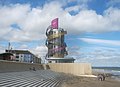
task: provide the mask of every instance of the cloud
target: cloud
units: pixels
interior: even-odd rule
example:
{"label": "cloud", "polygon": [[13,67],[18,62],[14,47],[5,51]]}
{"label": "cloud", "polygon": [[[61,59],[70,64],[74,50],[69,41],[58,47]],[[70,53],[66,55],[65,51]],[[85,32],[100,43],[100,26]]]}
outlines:
{"label": "cloud", "polygon": [[23,44],[21,45],[20,45],[19,49],[26,50],[30,47],[27,46],[29,45]]}
{"label": "cloud", "polygon": [[[84,47],[79,50],[79,55],[76,56],[75,59],[76,57],[76,62],[78,62],[91,63],[93,67],[94,66],[120,66],[119,62],[117,61],[120,61],[120,57],[119,59],[120,53],[119,52],[120,50],[115,48],[104,47],[96,46],[92,46],[88,47]],[[85,49],[86,49],[86,52],[82,51]]]}
{"label": "cloud", "polygon": [[[22,43],[20,44],[19,45],[15,47],[12,45],[13,51],[14,49],[21,50],[28,50],[33,53],[33,54],[38,56],[41,57],[45,57],[47,53],[47,47],[45,45],[41,45],[32,47],[29,47],[25,42],[24,44]],[[0,51],[4,52],[3,51],[5,48]],[[0,48],[3,48],[1,45]]]}
{"label": "cloud", "polygon": [[[70,11],[70,10],[73,10],[76,11],[76,10],[82,10],[82,9],[85,9],[88,8],[88,2],[91,2],[91,0],[66,0],[67,2],[66,3],[67,6],[68,4],[73,4],[72,6],[68,6],[68,7],[66,6],[66,10]],[[73,3],[74,3],[74,4]]]}
{"label": "cloud", "polygon": [[[61,24],[66,30],[67,28],[68,33],[74,33],[89,32],[98,32],[96,33],[101,32],[115,31],[119,31],[120,30],[119,26],[120,28],[120,21],[118,20],[120,16],[119,13],[120,15],[120,9],[114,8],[110,8],[104,11],[104,15],[99,15],[93,10],[82,10],[77,14],[73,16],[72,16],[68,14],[66,16],[62,16],[66,18],[63,19],[66,19],[66,22],[63,21],[61,17],[62,22]],[[66,24],[63,24],[64,23]]]}
{"label": "cloud", "polygon": [[102,44],[107,45],[120,46],[120,41],[114,40],[110,40],[98,39],[86,38],[78,38],[81,40],[88,43],[95,44]]}
{"label": "cloud", "polygon": [[32,53],[36,54],[40,57],[45,57],[47,53],[47,47],[45,46],[40,45],[42,46],[37,46],[35,47],[36,48],[30,49]]}
{"label": "cloud", "polygon": [[119,6],[120,2],[119,0],[109,0],[109,3],[108,1],[107,6],[111,6],[114,7],[118,6],[119,8],[120,6]]}
{"label": "cloud", "polygon": [[6,52],[5,51],[5,49],[6,47],[2,45],[0,45],[0,53]]}
{"label": "cloud", "polygon": [[72,6],[65,9],[65,10],[69,12],[73,11],[77,12],[76,11],[78,12],[80,8],[79,6]]}
{"label": "cloud", "polygon": [[71,12],[77,13],[81,10],[87,9],[85,8],[87,7],[83,4],[81,5],[77,5],[68,7],[64,10],[70,13],[70,12],[73,13]]}
{"label": "cloud", "polygon": [[68,47],[68,53],[69,55],[67,56],[72,56],[73,57],[81,55],[80,54],[80,47],[78,46],[71,46],[73,47]]}
{"label": "cloud", "polygon": [[[8,6],[1,6],[0,9],[0,14],[1,12],[0,19],[0,30],[1,28],[0,36],[4,38],[1,39],[12,41],[14,42],[19,41],[30,41],[44,39],[46,38],[45,35],[46,28],[50,25],[51,20],[57,17],[59,18],[59,26],[65,29],[70,33],[78,34],[82,32],[98,32],[115,31],[119,31],[120,29],[120,19],[119,21],[120,15],[120,9],[116,8],[110,8],[104,11],[104,15],[98,15],[94,10],[90,10],[84,9],[79,11],[79,5],[71,7],[69,7],[65,9],[62,8],[63,5],[60,3],[55,1],[55,2],[46,3],[43,7],[41,7],[31,8],[29,4],[16,4]],[[70,15],[69,11],[72,11],[70,10],[78,11],[78,14],[74,15]],[[18,31],[17,27],[10,27],[15,24],[20,27]]]}

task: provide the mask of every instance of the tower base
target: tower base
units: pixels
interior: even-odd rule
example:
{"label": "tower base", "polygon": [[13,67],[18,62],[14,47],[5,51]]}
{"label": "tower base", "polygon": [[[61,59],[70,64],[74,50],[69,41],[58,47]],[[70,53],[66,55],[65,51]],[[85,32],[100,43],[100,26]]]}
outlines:
{"label": "tower base", "polygon": [[52,58],[47,58],[49,64],[50,63],[74,63],[75,59],[71,57],[67,58],[56,58],[50,57]]}

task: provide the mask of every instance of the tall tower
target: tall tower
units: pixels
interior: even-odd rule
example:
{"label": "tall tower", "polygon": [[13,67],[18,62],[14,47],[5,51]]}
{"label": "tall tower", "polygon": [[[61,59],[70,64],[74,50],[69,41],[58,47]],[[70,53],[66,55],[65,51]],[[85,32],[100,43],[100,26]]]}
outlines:
{"label": "tall tower", "polygon": [[66,47],[66,43],[64,41],[64,35],[68,33],[65,31],[64,30],[64,29],[58,27],[58,18],[57,18],[53,20],[52,19],[51,25],[47,28],[46,33],[47,38],[46,43],[47,48],[48,46],[48,52],[47,57],[63,58],[64,58],[65,55],[67,55]]}
{"label": "tall tower", "polygon": [[46,56],[46,59],[53,62],[54,61],[56,63],[62,63],[66,61],[67,62],[70,60],[66,59],[65,60],[65,56],[69,54],[68,53],[66,49],[67,46],[64,40],[65,33],[66,35],[67,33],[68,32],[64,31],[64,29],[58,27],[58,18],[57,18],[51,21],[51,25],[47,28],[46,33],[47,38],[46,43],[47,49],[48,47],[48,52]]}

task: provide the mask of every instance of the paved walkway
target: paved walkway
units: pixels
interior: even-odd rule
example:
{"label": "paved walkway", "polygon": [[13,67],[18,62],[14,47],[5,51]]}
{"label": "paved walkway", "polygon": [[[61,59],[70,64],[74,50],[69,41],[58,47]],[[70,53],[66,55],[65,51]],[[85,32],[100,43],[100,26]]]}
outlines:
{"label": "paved walkway", "polygon": [[50,70],[38,70],[36,71],[31,71],[17,72],[1,73],[0,74],[0,87],[58,87],[62,79],[61,78],[61,74],[59,73],[54,72]]}

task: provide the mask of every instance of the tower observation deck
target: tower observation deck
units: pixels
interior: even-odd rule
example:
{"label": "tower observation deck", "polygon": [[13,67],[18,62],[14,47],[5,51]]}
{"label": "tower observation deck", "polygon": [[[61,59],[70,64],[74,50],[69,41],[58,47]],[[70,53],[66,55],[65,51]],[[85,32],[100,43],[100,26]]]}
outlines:
{"label": "tower observation deck", "polygon": [[[46,56],[46,58],[49,62],[53,62],[53,61],[58,63],[63,62],[69,62],[70,61],[70,57],[69,59],[67,58],[66,60],[65,56],[68,55],[67,49],[66,51],[67,46],[64,39],[65,34],[67,34],[67,31],[64,31],[64,29],[58,27],[58,18],[57,18],[53,20],[52,19],[51,25],[47,28],[46,33],[47,38],[46,43],[47,49],[48,47],[48,52]],[[73,58],[72,59],[73,61]]]}

